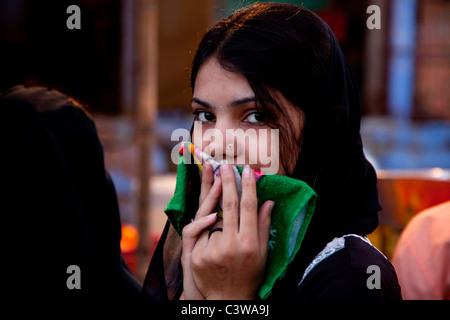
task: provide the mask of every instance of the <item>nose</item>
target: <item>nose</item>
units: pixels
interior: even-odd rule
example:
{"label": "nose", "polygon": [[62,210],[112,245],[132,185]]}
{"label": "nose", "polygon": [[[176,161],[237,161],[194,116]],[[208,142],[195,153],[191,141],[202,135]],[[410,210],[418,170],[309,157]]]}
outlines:
{"label": "nose", "polygon": [[205,132],[205,138],[209,139],[209,147],[211,150],[210,154],[219,161],[227,160],[230,163],[234,163],[233,159],[235,158],[236,149],[232,133],[233,133],[236,129],[231,121],[223,120],[217,120],[215,125],[211,132]]}
{"label": "nose", "polygon": [[233,122],[226,119],[221,120],[217,119],[213,128],[207,128],[206,130],[202,130],[202,138],[203,150],[207,153],[214,157],[217,161],[221,161],[225,160],[229,163],[234,163],[237,156],[238,149],[236,144],[234,140],[234,133],[237,129]]}

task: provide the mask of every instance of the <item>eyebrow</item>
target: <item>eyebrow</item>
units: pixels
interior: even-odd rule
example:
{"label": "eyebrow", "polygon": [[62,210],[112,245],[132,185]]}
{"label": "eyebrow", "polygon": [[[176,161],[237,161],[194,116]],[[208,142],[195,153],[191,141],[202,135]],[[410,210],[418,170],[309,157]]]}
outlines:
{"label": "eyebrow", "polygon": [[[240,99],[235,100],[232,102],[230,104],[231,107],[235,107],[249,102],[255,102],[256,100],[255,96],[249,96],[251,97],[247,97]],[[201,99],[194,97],[191,99],[191,103],[195,102],[196,103],[203,106],[204,107],[212,109],[216,109],[217,107],[214,106],[207,102],[201,100]]]}

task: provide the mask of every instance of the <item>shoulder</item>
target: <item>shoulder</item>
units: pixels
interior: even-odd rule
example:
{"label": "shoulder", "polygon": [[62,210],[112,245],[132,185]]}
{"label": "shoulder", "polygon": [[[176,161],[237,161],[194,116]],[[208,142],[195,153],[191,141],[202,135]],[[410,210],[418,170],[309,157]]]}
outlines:
{"label": "shoulder", "polygon": [[[450,258],[450,201],[420,212],[408,223],[405,229],[402,233],[396,245],[392,260],[398,273],[399,280],[403,289],[405,299],[441,299],[444,291],[443,286],[445,286],[445,277],[449,278],[446,266]],[[421,277],[416,277],[415,274],[421,274]]]}
{"label": "shoulder", "polygon": [[394,269],[391,264],[382,253],[377,250],[367,239],[356,235],[348,235],[340,238],[336,238],[326,246],[322,252],[317,256],[306,270],[302,280],[299,285],[297,290],[296,299],[318,300],[339,300],[374,299],[378,300],[387,299],[401,299],[400,289]]}
{"label": "shoulder", "polygon": [[425,239],[432,238],[434,242],[426,244],[430,247],[449,242],[450,236],[448,230],[450,223],[450,201],[449,201],[427,209],[415,215],[407,225],[400,238],[398,243],[409,242],[421,242]]}

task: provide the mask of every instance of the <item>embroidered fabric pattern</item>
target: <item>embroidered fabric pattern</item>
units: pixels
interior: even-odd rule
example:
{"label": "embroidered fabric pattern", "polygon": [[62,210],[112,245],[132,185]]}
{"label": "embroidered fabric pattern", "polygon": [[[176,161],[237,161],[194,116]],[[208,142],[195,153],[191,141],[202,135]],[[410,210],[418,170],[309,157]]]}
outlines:
{"label": "embroidered fabric pattern", "polygon": [[323,250],[315,257],[306,269],[300,282],[298,285],[299,287],[302,282],[307,275],[315,266],[328,257],[345,247],[345,241],[344,237],[339,237],[341,238],[335,238],[330,242],[329,242]]}
{"label": "embroidered fabric pattern", "polygon": [[345,248],[345,238],[350,237],[355,237],[359,238],[363,241],[370,245],[383,255],[387,259],[385,255],[374,246],[372,244],[368,238],[359,235],[353,234],[349,234],[338,238],[334,238],[331,242],[329,242],[326,246],[312,261],[308,266],[305,271],[301,280],[297,286],[300,286],[304,279],[311,270],[321,262],[333,254],[344,248]]}

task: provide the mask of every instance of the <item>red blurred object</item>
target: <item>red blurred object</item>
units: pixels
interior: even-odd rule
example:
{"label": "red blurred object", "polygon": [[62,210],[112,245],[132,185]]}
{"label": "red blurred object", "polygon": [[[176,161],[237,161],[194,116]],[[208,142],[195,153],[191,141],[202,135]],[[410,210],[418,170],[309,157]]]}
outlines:
{"label": "red blurred object", "polygon": [[[138,262],[139,257],[138,254],[138,245],[140,237],[137,228],[130,224],[122,224],[122,237],[120,243],[121,251],[122,255],[126,262],[128,266],[134,274],[137,274]],[[150,261],[155,250],[160,238],[161,232],[157,231],[151,231],[148,237],[149,245],[149,259]]]}
{"label": "red blurred object", "polygon": [[327,9],[322,10],[316,13],[329,25],[335,35],[336,38],[341,45],[348,40],[349,26],[349,18],[346,12],[340,10],[336,8],[331,9],[333,10]]}
{"label": "red blurred object", "polygon": [[450,200],[450,170],[438,168],[404,171],[386,170],[377,170],[379,199],[382,209],[379,216],[379,226],[369,237],[372,243],[377,247],[389,258],[391,258],[399,236],[412,217],[425,209],[444,202]]}
{"label": "red blurred object", "polygon": [[149,257],[151,261],[151,259],[159,241],[160,240],[161,232],[153,231],[151,231],[149,237],[150,244],[149,249]]}
{"label": "red blurred object", "polygon": [[122,236],[120,244],[122,255],[132,272],[136,274],[137,268],[137,258],[138,260],[137,252],[137,248],[139,240],[139,234],[137,230],[133,225],[127,224],[122,224]]}

